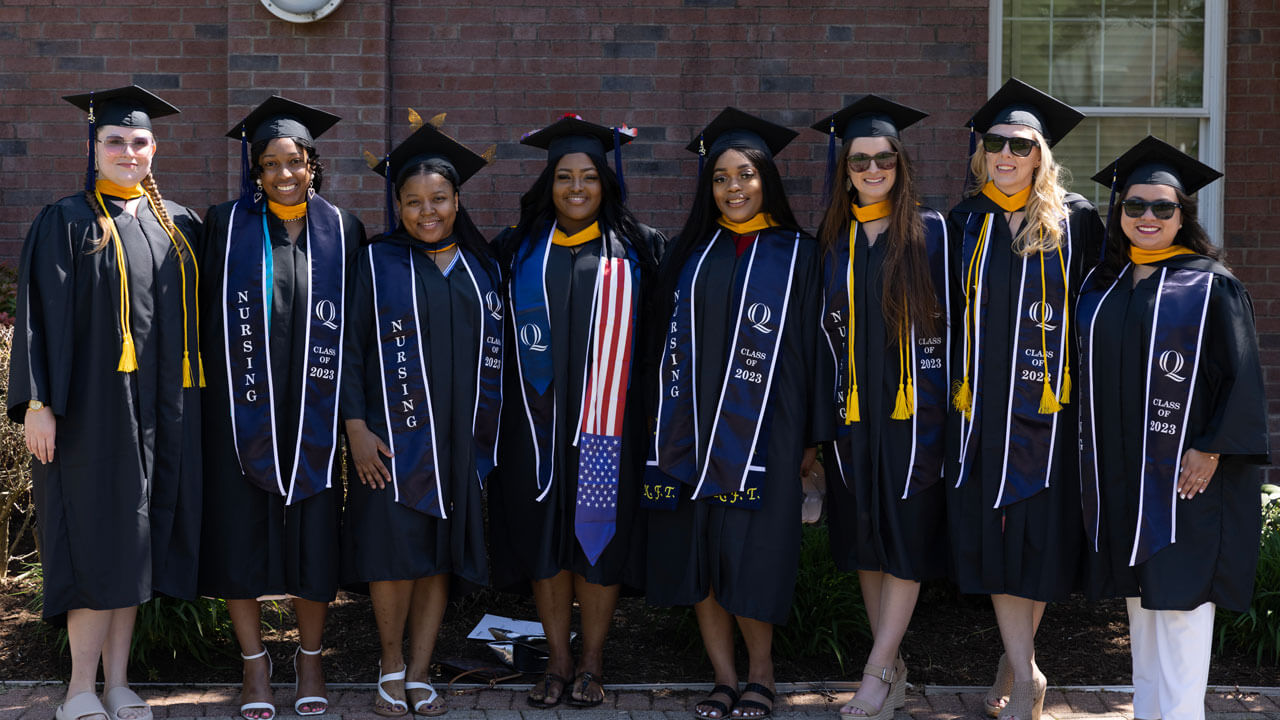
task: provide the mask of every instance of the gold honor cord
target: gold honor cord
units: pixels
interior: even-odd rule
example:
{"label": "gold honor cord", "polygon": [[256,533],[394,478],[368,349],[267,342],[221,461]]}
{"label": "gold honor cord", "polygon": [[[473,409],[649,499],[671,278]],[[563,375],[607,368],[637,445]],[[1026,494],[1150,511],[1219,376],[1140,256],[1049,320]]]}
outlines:
{"label": "gold honor cord", "polygon": [[130,327],[130,317],[129,294],[126,263],[121,240],[116,225],[110,215],[100,191],[96,187],[94,194],[106,218],[111,235],[113,248],[116,259],[119,278],[119,291],[120,309],[118,317],[122,333],[121,355],[118,364],[117,371],[127,373],[137,370],[136,353]]}
{"label": "gold honor cord", "polygon": [[969,379],[970,359],[973,350],[972,346],[977,338],[973,329],[977,322],[974,298],[977,291],[976,283],[980,272],[978,265],[985,251],[993,221],[994,215],[988,213],[980,231],[979,238],[967,270],[964,289],[965,299],[965,341],[963,378],[953,395],[953,407],[963,413],[966,420],[972,420],[972,391]]}
{"label": "gold honor cord", "polygon": [[849,257],[847,275],[848,309],[848,323],[849,329],[847,341],[849,373],[849,382],[847,386],[845,425],[861,421],[860,412],[855,352],[856,346],[855,286],[854,279],[855,241],[858,223],[856,220],[850,224],[849,235]]}
{"label": "gold honor cord", "polygon": [[[183,388],[195,386],[190,359],[190,335],[188,331],[187,282],[185,266],[177,239],[162,221],[161,225],[168,236],[178,256],[182,290],[184,348],[183,349]],[[198,382],[198,387],[205,387],[205,378],[201,354],[199,348],[199,302],[197,293],[195,301],[196,329],[196,347]],[[199,285],[199,275],[198,264],[188,240],[175,224],[174,229],[181,240],[193,265],[195,286]],[[160,210],[149,194],[148,201],[156,217],[160,218]]]}
{"label": "gold honor cord", "polygon": [[890,417],[896,420],[904,420],[909,419],[913,416],[915,411],[913,378],[914,368],[911,355],[912,348],[910,341],[907,299],[904,294],[903,307],[903,316],[899,331],[898,354],[900,370],[899,385],[894,409]]}

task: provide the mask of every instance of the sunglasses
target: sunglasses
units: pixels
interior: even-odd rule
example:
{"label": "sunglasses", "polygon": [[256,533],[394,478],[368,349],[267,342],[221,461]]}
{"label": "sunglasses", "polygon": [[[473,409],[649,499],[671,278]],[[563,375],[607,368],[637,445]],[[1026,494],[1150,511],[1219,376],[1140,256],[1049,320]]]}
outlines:
{"label": "sunglasses", "polygon": [[984,150],[988,153],[993,154],[1001,152],[1007,143],[1012,154],[1018,157],[1028,157],[1034,148],[1038,147],[1038,143],[1035,139],[1016,137],[1008,137],[993,133],[985,133],[982,138]]}
{"label": "sunglasses", "polygon": [[861,153],[851,155],[847,157],[848,171],[855,173],[867,172],[873,160],[879,169],[885,171],[894,170],[897,163],[897,152],[886,151],[878,153],[873,156]]}
{"label": "sunglasses", "polygon": [[1141,218],[1149,207],[1155,219],[1167,220],[1173,217],[1175,211],[1183,206],[1179,203],[1165,200],[1150,201],[1134,198],[1124,200],[1121,205],[1126,216],[1130,218]]}

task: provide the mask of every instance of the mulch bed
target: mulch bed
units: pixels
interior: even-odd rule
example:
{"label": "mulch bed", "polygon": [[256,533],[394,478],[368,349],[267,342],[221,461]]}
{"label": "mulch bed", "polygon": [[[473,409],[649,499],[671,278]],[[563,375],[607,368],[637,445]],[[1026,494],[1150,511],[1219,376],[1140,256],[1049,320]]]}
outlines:
{"label": "mulch bed", "polygon": [[[960,596],[944,583],[926,585],[902,650],[913,683],[944,685],[982,685],[990,682],[1001,649],[993,612],[987,598]],[[1049,606],[1037,639],[1038,662],[1053,685],[1128,685],[1130,671],[1126,614],[1122,600],[1097,603],[1075,600]],[[622,599],[607,646],[606,682],[708,682],[712,676],[689,611],[648,608],[641,598]],[[67,652],[58,650],[54,631],[27,607],[31,588],[7,582],[0,589],[0,680],[66,680],[71,665]],[[366,596],[342,592],[331,610],[326,630],[325,668],[330,682],[374,682],[379,648],[370,605]],[[465,636],[487,610],[516,618],[537,619],[531,598],[483,591],[454,602],[446,616],[435,656],[492,661],[492,654],[480,642],[467,640]],[[236,683],[241,672],[229,637],[223,644],[226,655],[212,668],[181,656],[164,662],[148,678],[145,669],[133,668],[135,681]],[[777,681],[856,681],[870,642],[860,641],[842,668],[832,659],[777,659]],[[1227,652],[1214,657],[1210,680],[1214,685],[1273,686],[1280,684],[1280,668],[1255,665],[1253,658]],[[287,607],[282,604],[283,616],[267,615],[278,626],[265,636],[276,663],[275,682],[292,682],[289,659],[297,639]],[[746,666],[740,650],[740,666]]]}

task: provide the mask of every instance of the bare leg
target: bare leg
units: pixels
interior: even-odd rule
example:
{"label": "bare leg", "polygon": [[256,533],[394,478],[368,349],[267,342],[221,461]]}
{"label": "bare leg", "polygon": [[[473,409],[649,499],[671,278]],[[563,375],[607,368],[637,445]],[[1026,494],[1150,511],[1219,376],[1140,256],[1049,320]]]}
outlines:
{"label": "bare leg", "polygon": [[573,699],[582,702],[594,702],[604,697],[603,688],[598,684],[603,672],[603,649],[619,594],[619,585],[603,586],[590,583],[581,575],[574,575],[574,589],[579,602],[583,636],[583,654],[575,672],[575,678],[583,672],[589,672],[597,678],[585,690],[576,683],[571,692]]}
{"label": "bare leg", "polygon": [[[873,647],[868,658],[868,664],[890,669],[894,667],[901,641],[910,622],[919,593],[920,583],[899,578],[886,573],[860,573],[860,577],[874,574],[879,576],[876,583],[880,587],[876,603],[879,610],[878,621],[872,625]],[[876,707],[882,707],[891,687],[879,677],[864,674],[856,698]],[[856,715],[863,714],[863,709],[847,706],[841,712]],[[867,585],[863,584],[865,594]]]}
{"label": "bare leg", "polygon": [[[404,631],[411,604],[414,580],[370,582],[369,587],[381,646],[380,669],[381,674],[393,673],[406,668],[403,650]],[[404,698],[403,680],[389,681],[383,686],[386,693],[396,699]],[[374,700],[375,706],[392,713],[397,709],[375,692]]]}
{"label": "bare leg", "polygon": [[[438,635],[447,606],[450,577],[447,573],[417,579],[413,584],[411,608],[409,619],[410,654],[406,681],[430,684],[430,665]],[[409,698],[411,711],[415,700],[425,700],[430,691],[414,689]],[[421,710],[430,711],[444,706],[444,699],[441,695]]]}
{"label": "bare leg", "polygon": [[[264,650],[261,635],[260,603],[255,599],[235,599],[226,601],[241,654],[248,656],[256,655]],[[268,655],[252,660],[245,660],[243,666],[241,704],[252,702],[272,702],[273,698],[270,686],[270,659]],[[265,710],[248,710],[251,717],[266,718],[271,716],[270,712]]]}
{"label": "bare leg", "polygon": [[[748,682],[758,684],[770,689],[774,690],[774,671],[771,653],[773,633],[773,624],[739,616],[735,618],[744,638],[749,658]],[[761,703],[771,708],[773,702],[767,697],[755,692],[743,692],[742,701],[750,700]],[[748,718],[765,714],[764,710],[749,707],[734,709],[734,716]]]}
{"label": "bare leg", "polygon": [[[313,651],[323,648],[323,632],[329,603],[294,598],[292,603],[298,623],[300,646],[307,650]],[[298,680],[297,697],[327,697],[326,686],[321,656],[297,653],[296,662]],[[303,704],[299,709],[303,711],[317,711],[328,704]]]}
{"label": "bare leg", "polygon": [[861,592],[873,641],[875,640],[875,636],[879,622],[879,611],[881,603],[883,580],[886,574],[876,571],[865,571],[859,570],[857,574],[859,579]]}
{"label": "bare leg", "polygon": [[[710,592],[707,598],[695,604],[694,608],[705,649],[713,668],[715,684],[737,688],[738,678],[734,661],[733,632],[733,617],[715,600],[714,593]],[[721,717],[719,708],[713,708],[700,702],[696,707],[696,712],[704,717],[717,718]],[[727,707],[731,707],[733,703],[731,698],[718,692],[706,698],[710,700],[718,700]]]}
{"label": "bare leg", "polygon": [[[549,578],[532,581],[534,599],[548,644],[549,658],[546,671],[548,676],[553,675],[568,681],[572,677],[574,664],[569,640],[574,589],[573,575],[570,571],[564,570]],[[544,680],[535,684],[528,697],[536,704],[553,705],[565,690],[564,684]]]}
{"label": "bare leg", "polygon": [[1034,639],[1036,628],[1036,605],[1041,605],[1040,614],[1043,615],[1043,604],[1029,599],[1002,594],[992,595],[992,601],[1007,658],[1014,675],[1015,682],[1028,681],[1033,678],[1034,652]]}
{"label": "bare leg", "polygon": [[[138,609],[134,606],[109,611],[111,619],[109,629],[102,649],[102,660],[104,680],[104,695],[115,687],[128,686],[127,672],[130,647]],[[119,709],[118,715],[122,720],[131,720],[148,714],[147,708],[128,707]]]}
{"label": "bare leg", "polygon": [[103,650],[104,644],[110,631],[112,611],[101,611],[86,609],[76,609],[68,611],[67,628],[72,661],[72,669],[65,700],[69,700],[83,692],[95,692],[98,666]]}

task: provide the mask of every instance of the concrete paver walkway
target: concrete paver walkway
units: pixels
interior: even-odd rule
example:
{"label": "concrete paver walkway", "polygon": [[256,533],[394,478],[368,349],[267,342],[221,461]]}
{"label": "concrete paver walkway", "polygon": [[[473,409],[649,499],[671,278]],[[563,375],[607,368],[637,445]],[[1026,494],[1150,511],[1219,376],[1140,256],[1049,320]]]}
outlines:
{"label": "concrete paver walkway", "polygon": [[[589,710],[563,706],[548,710],[535,710],[525,705],[525,686],[491,688],[469,686],[446,693],[450,709],[447,720],[691,720],[693,707],[706,691],[658,689],[608,689],[606,704]],[[155,718],[238,718],[238,686],[138,685],[134,689],[152,704]],[[1106,720],[1133,720],[1130,693],[1089,688],[1049,688],[1044,707],[1044,717],[1059,720],[1096,717]],[[927,686],[913,686],[895,720],[952,720],[958,718],[982,718],[982,689]],[[1205,696],[1209,720],[1280,720],[1280,688],[1230,691],[1216,689]],[[65,685],[0,683],[0,720],[49,720],[64,695]],[[780,720],[836,719],[841,704],[853,695],[847,687],[835,692],[817,691],[782,687],[773,714]],[[373,685],[330,685],[330,711],[322,717],[328,720],[371,720],[382,717],[372,712]],[[280,718],[292,718],[293,687],[277,685],[275,696]]]}

